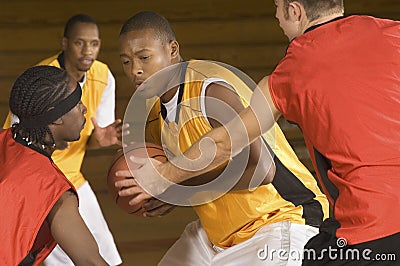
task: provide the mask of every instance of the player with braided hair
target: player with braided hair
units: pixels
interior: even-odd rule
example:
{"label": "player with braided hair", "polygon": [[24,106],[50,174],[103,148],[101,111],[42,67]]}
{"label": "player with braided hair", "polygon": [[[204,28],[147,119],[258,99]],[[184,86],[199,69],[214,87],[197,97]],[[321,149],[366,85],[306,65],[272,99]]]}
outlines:
{"label": "player with braided hair", "polygon": [[0,233],[3,241],[7,243],[0,251],[0,265],[39,265],[50,253],[57,243],[61,246],[76,265],[108,265],[101,256],[96,242],[79,213],[77,194],[74,187],[51,159],[52,153],[57,149],[65,149],[69,142],[78,140],[86,121],[84,116],[87,110],[81,101],[82,90],[78,83],[63,70],[50,66],[37,66],[28,69],[16,80],[11,91],[9,102],[11,111],[19,117],[20,121],[11,128],[0,131],[0,198],[1,206]]}
{"label": "player with braided hair", "polygon": [[[25,120],[33,115],[37,115],[44,112],[52,106],[57,106],[67,93],[67,91],[62,89],[64,87],[69,83],[65,77],[68,73],[64,72],[54,71],[54,68],[32,68],[24,75],[20,76],[17,80],[15,89],[11,91],[10,100],[10,110],[24,121]],[[44,146],[54,145],[54,138],[48,126],[46,125],[40,128],[32,127],[19,123],[13,125],[14,132],[20,132],[19,134],[24,138],[29,139],[33,142]],[[35,76],[37,72],[47,73],[52,79],[57,78],[62,82],[54,84],[55,90],[48,90],[52,85],[53,81],[49,79],[41,79],[33,80],[31,76]],[[50,140],[46,140],[45,138],[47,134],[52,138]],[[46,101],[51,98],[53,102]],[[36,104],[38,103],[45,103],[43,104]]]}
{"label": "player with braided hair", "polygon": [[[101,44],[98,24],[95,19],[85,14],[78,14],[71,17],[66,23],[62,40],[61,52],[49,58],[42,60],[38,65],[49,65],[65,69],[71,77],[78,81],[82,89],[82,101],[88,109],[86,115],[87,121],[78,141],[69,144],[68,149],[58,150],[53,153],[52,158],[76,189],[80,200],[79,211],[89,229],[95,237],[101,254],[110,265],[118,265],[122,262],[113,237],[109,229],[93,190],[81,171],[86,149],[96,149],[121,143],[122,128],[120,119],[115,119],[115,80],[107,65],[97,60]],[[64,251],[58,245],[45,262],[45,266],[73,265],[72,261],[67,257]],[[3,127],[8,128],[18,121],[19,116],[11,110]]]}

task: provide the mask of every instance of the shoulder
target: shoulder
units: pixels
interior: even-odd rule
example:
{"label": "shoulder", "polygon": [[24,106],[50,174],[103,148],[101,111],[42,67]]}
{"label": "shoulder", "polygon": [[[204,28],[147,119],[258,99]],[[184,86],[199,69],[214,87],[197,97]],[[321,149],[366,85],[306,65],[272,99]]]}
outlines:
{"label": "shoulder", "polygon": [[37,64],[38,65],[47,65],[51,66],[60,67],[59,63],[57,59],[58,59],[59,54],[55,54],[57,55],[54,55],[45,59],[44,59]]}
{"label": "shoulder", "polygon": [[109,69],[108,65],[102,62],[101,61],[95,60],[91,68],[92,70],[92,68],[95,69],[107,70]]}
{"label": "shoulder", "polygon": [[105,84],[106,85],[108,81],[108,76],[110,72],[109,67],[104,63],[100,61],[96,60],[95,60],[93,64],[87,73],[87,79],[97,81]]}
{"label": "shoulder", "polygon": [[[49,158],[39,153],[21,145],[18,145],[19,150],[14,149],[12,153],[18,154],[19,159],[25,163],[19,164],[15,164],[13,168],[14,171],[13,176],[17,179],[26,184],[31,184],[26,186],[25,193],[32,194],[38,193],[39,194],[48,193],[52,194],[67,190],[73,187],[68,181],[64,174],[58,168]],[[49,189],[42,189],[47,188]]]}
{"label": "shoulder", "polygon": [[236,98],[240,97],[239,96],[235,90],[226,82],[220,81],[216,81],[218,82],[212,82],[207,85],[206,89],[205,94],[207,97],[211,97],[219,99],[222,101],[227,102],[231,97]]}

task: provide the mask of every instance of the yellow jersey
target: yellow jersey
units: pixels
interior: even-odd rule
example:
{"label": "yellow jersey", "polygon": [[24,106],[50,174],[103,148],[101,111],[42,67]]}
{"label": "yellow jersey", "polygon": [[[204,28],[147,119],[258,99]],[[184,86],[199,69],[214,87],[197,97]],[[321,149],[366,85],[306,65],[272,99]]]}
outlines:
{"label": "yellow jersey", "polygon": [[[264,225],[288,220],[293,223],[319,226],[328,216],[328,202],[325,196],[320,190],[315,179],[305,166],[298,159],[285,137],[279,126],[275,124],[273,128],[263,135],[263,137],[275,154],[274,159],[277,168],[275,177],[271,184],[261,186],[252,191],[245,190],[231,191],[211,202],[194,207],[208,236],[209,240],[215,245],[222,248],[227,248],[240,243],[250,238]],[[150,112],[146,132],[147,136],[161,144],[161,139],[164,146],[175,155],[179,154],[187,149],[202,136],[212,129],[207,119],[201,113],[201,93],[205,80],[212,78],[221,78],[233,87],[241,98],[244,106],[248,106],[252,92],[250,88],[232,71],[218,64],[212,62],[191,60],[188,64],[180,93],[178,118],[174,121],[168,121],[163,131],[159,130],[166,121],[162,114],[159,98]]]}

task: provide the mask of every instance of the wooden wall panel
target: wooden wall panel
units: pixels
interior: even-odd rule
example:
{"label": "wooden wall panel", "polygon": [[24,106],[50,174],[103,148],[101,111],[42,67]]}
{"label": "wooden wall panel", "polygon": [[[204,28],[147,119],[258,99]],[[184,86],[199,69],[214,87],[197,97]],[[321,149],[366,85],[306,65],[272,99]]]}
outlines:
{"label": "wooden wall panel", "polygon": [[[88,0],[84,1],[78,0],[60,1],[42,0],[38,1],[32,0],[19,0],[15,1],[1,0],[0,5],[2,12],[1,22],[11,24],[57,24],[64,25],[65,21],[73,14],[78,13],[87,13],[94,16],[101,23],[110,23],[123,21],[130,16],[139,11],[146,10],[153,10],[162,14],[167,17],[170,21],[197,20],[226,20],[261,17],[273,17],[275,12],[273,1],[247,0],[244,2],[236,0],[206,0],[196,3],[185,0],[171,0],[167,2],[164,0],[153,0],[149,1],[141,0],[130,1],[124,0]],[[369,0],[345,0],[346,14],[367,14],[385,17],[399,18],[400,2],[395,0],[381,0],[377,1]]]}
{"label": "wooden wall panel", "polygon": [[[265,43],[273,43],[275,42],[286,43],[282,30],[278,27],[275,19],[245,19],[238,21],[189,21],[171,23],[179,41],[184,45],[197,45],[230,44]],[[12,52],[20,50],[37,51],[41,51],[45,49],[57,50],[64,30],[58,25],[40,25],[25,27],[18,26],[0,27],[0,36],[5,37],[0,44],[0,51],[5,51]],[[101,25],[102,49],[115,49],[117,45],[117,41],[120,29],[123,22],[111,24]],[[262,33],[258,31],[264,29]]]}
{"label": "wooden wall panel", "polygon": [[[162,14],[167,17],[170,21],[197,20],[216,20],[251,17],[259,17],[272,16],[274,12],[273,8],[273,1],[247,0],[245,6],[241,6],[243,2],[235,0],[205,0],[197,3],[185,0],[171,0],[167,2],[164,0],[153,0],[149,1],[141,0],[130,1],[124,0],[88,0],[84,1],[76,0],[69,0],[68,2],[47,0],[35,1],[24,0],[16,1],[8,1],[2,0],[2,7],[7,9],[1,19],[3,21],[11,24],[18,23],[25,24],[33,21],[37,23],[47,23],[64,25],[65,21],[72,14],[79,12],[86,13],[95,16],[100,23],[121,22],[135,13],[144,10],[153,10]],[[26,16],[21,15],[21,11],[30,15]],[[34,10],[38,12],[30,12]]]}
{"label": "wooden wall panel", "polygon": [[[264,43],[262,44],[246,44],[242,45],[238,44],[231,45],[225,44],[213,45],[213,44],[197,46],[198,45],[181,45],[181,53],[184,59],[205,59],[224,62],[241,69],[248,68],[252,69],[257,68],[274,67],[284,55],[287,46],[283,44],[276,44]],[[23,66],[29,67],[45,58],[55,54],[59,51],[55,50],[53,51],[44,51],[40,50],[34,51],[8,52],[0,52],[0,62],[8,62],[8,64],[0,68],[0,77],[6,77],[9,79],[14,76],[18,76],[21,72]],[[102,49],[99,56],[99,60],[107,62],[110,68],[115,75],[122,74],[122,65],[119,59],[119,53],[117,49]]]}

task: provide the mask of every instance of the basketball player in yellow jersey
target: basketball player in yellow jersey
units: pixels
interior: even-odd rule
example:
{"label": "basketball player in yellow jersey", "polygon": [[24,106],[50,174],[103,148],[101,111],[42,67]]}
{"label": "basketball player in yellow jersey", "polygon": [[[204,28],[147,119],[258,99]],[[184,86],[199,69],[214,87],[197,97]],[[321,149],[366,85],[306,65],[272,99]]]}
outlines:
{"label": "basketball player in yellow jersey", "polygon": [[[230,191],[218,199],[193,207],[200,219],[189,224],[180,238],[164,256],[158,265],[283,265],[300,265],[304,245],[313,236],[318,233],[318,227],[327,216],[328,212],[326,197],[320,191],[314,178],[300,162],[286,140],[278,125],[250,146],[249,160],[244,175],[252,174],[257,163],[263,159],[266,141],[271,141],[270,145],[275,155],[274,159],[276,167],[275,175],[266,169],[262,172],[265,182],[253,191],[245,190]],[[150,114],[149,130],[155,141],[162,144],[175,155],[186,150],[199,138],[215,127],[222,126],[218,121],[224,121],[224,114],[213,113],[210,117],[207,100],[208,96],[230,105],[237,113],[249,103],[251,91],[233,72],[215,63],[194,60],[187,63],[181,85],[173,88],[162,95]],[[179,52],[179,47],[172,29],[165,18],[153,12],[141,12],[132,17],[123,25],[119,40],[121,60],[125,73],[137,88],[153,74],[162,69],[182,61]],[[127,179],[116,183],[117,187],[130,187],[120,192],[121,196],[132,196],[140,190],[134,179]],[[149,216],[161,214],[158,211],[148,212]],[[146,193],[142,191],[138,198],[146,197]],[[129,176],[129,171],[119,173]],[[145,208],[151,209],[148,203]],[[165,122],[164,130],[160,130]]]}
{"label": "basketball player in yellow jersey", "polygon": [[[100,49],[100,40],[97,22],[88,15],[80,14],[70,18],[66,24],[62,41],[62,52],[42,61],[38,65],[49,65],[64,69],[82,86],[82,101],[87,108],[86,119],[87,123],[81,133],[80,140],[69,144],[69,149],[55,151],[52,156],[53,160],[76,188],[79,198],[79,211],[86,224],[94,236],[99,247],[100,255],[111,265],[118,265],[122,263],[112,235],[103,216],[95,195],[89,184],[80,171],[84,156],[87,148],[94,149],[119,144],[122,130],[120,119],[115,120],[115,80],[107,65],[96,60]],[[44,262],[46,266],[73,265],[71,260],[58,245]],[[6,129],[19,119],[10,113],[4,125]]]}

